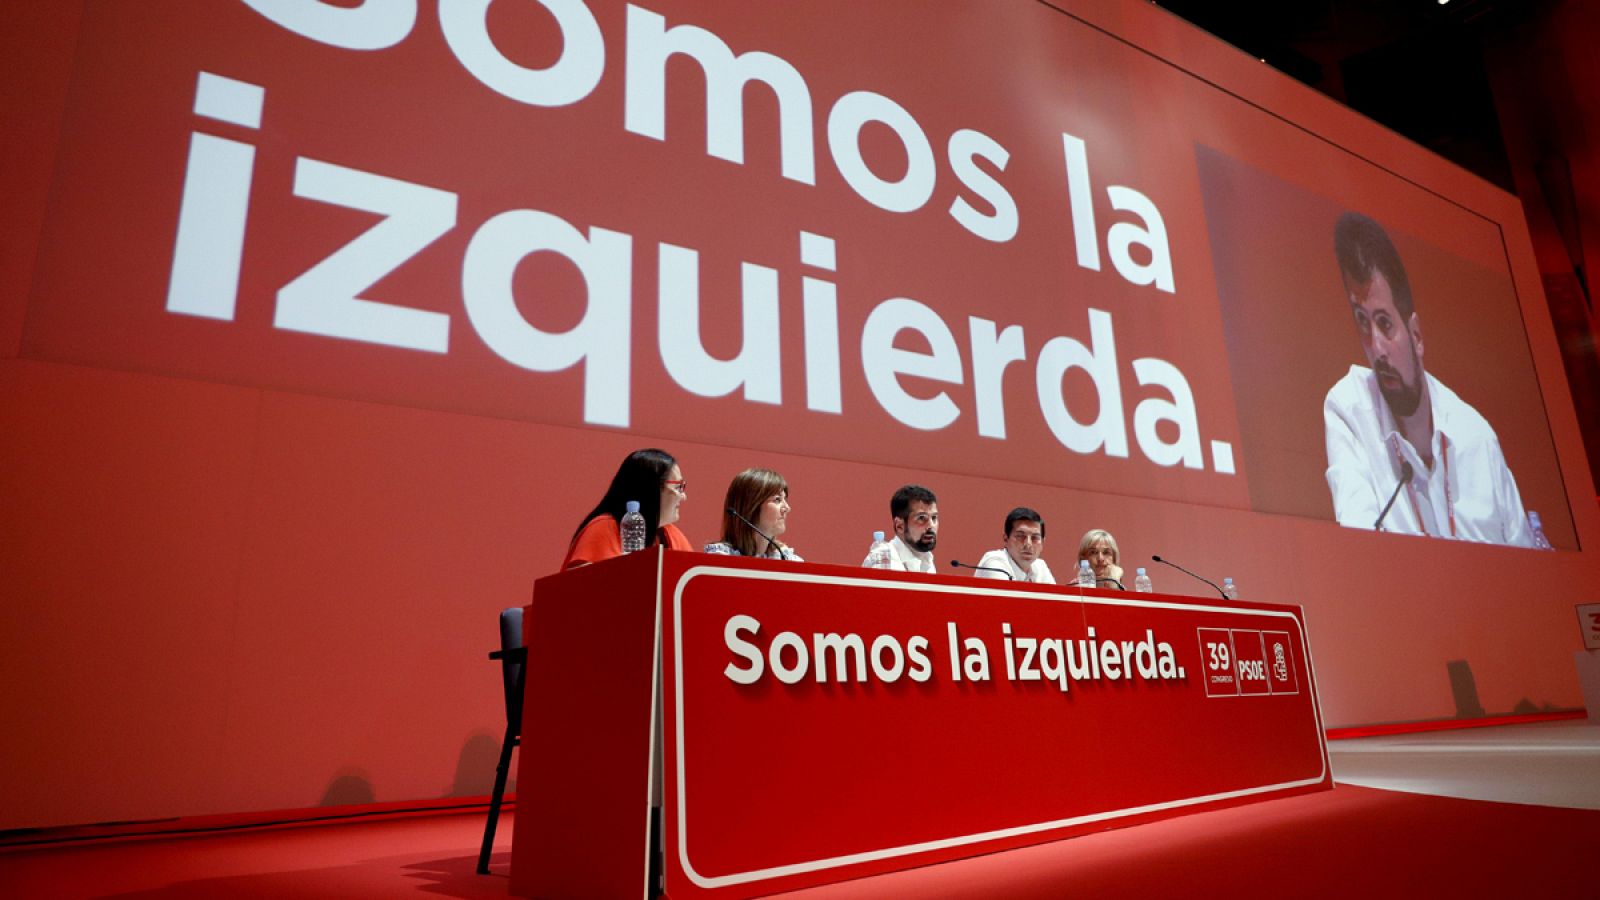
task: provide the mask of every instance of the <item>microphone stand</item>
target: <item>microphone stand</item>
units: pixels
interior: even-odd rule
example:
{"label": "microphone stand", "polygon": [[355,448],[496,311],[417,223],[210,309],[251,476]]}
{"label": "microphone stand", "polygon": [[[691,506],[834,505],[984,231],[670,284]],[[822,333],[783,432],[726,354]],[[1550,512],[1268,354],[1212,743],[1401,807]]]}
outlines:
{"label": "microphone stand", "polygon": [[1151,560],[1175,568],[1213,587],[1224,600],[1230,599],[1222,589],[1213,582],[1183,567],[1164,559],[1157,555],[1153,555]]}
{"label": "microphone stand", "polygon": [[1115,585],[1117,589],[1126,592],[1126,588],[1121,582],[1114,578],[1108,577],[1097,577],[1096,580],[1097,584],[1104,582],[1108,582]]}
{"label": "microphone stand", "polygon": [[1394,490],[1373,525],[1373,530],[1380,530],[1383,520],[1395,502],[1402,488],[1410,482],[1414,475],[1414,470],[1409,461],[1401,460],[1402,472],[1401,477]]}
{"label": "microphone stand", "polygon": [[[773,548],[777,546],[776,541],[764,532],[754,523],[747,518],[732,507],[725,507],[726,511],[734,516],[756,533],[767,541],[767,545],[766,550],[762,553],[763,558],[767,558]],[[780,550],[780,559],[782,550]]]}
{"label": "microphone stand", "polygon": [[991,566],[973,565],[965,564],[955,560],[950,560],[950,566],[954,568],[963,568],[975,570],[998,572],[1004,575],[1008,580],[1015,580],[1013,575],[1007,570]]}

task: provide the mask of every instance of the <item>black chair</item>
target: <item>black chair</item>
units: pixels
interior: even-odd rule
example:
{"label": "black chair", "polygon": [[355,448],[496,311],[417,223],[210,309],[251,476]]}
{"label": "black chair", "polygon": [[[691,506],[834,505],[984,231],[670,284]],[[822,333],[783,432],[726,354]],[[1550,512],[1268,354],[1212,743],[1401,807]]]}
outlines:
{"label": "black chair", "polygon": [[507,720],[507,725],[498,764],[477,870],[478,874],[489,874],[489,862],[509,772],[512,750],[520,744],[527,650],[523,645],[523,610],[520,606],[504,609],[499,615],[500,650],[489,653],[489,659],[501,661]]}

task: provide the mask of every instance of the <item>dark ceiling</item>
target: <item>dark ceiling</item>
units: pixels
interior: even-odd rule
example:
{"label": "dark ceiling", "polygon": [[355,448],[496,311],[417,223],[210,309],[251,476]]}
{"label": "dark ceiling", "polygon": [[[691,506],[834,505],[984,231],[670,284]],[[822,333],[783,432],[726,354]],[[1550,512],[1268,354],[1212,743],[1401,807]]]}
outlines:
{"label": "dark ceiling", "polygon": [[1547,0],[1351,0],[1154,0],[1158,5],[1509,191],[1513,188],[1485,62],[1485,52],[1550,4]]}

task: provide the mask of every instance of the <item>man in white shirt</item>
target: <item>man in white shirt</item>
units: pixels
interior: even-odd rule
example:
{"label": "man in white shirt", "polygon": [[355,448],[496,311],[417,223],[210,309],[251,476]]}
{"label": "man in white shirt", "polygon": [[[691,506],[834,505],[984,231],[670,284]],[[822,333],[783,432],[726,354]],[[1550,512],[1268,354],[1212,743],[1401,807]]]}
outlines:
{"label": "man in white shirt", "polygon": [[1055,584],[1053,575],[1041,556],[1045,533],[1045,528],[1040,514],[1029,508],[1019,507],[1008,513],[1005,522],[1005,544],[1003,548],[987,552],[980,558],[975,575],[984,578],[1005,579],[1008,572],[1013,581]]}
{"label": "man in white shirt", "polygon": [[[1496,434],[1481,415],[1423,368],[1423,335],[1405,270],[1389,237],[1375,221],[1355,213],[1345,213],[1335,227],[1335,247],[1345,291],[1370,368],[1355,366],[1329,390],[1323,407],[1328,465],[1326,475],[1338,522],[1347,527],[1374,529],[1385,503],[1399,489],[1393,506],[1383,515],[1381,530],[1531,547],[1534,541],[1515,481],[1506,464]],[[1403,479],[1409,465],[1411,479]]]}
{"label": "man in white shirt", "polygon": [[[894,538],[889,542],[893,552],[891,569],[913,572],[934,573],[936,568],[932,551],[937,543],[938,517],[937,501],[933,492],[921,485],[904,485],[891,497],[891,513],[894,531]],[[871,566],[870,555],[862,566]]]}

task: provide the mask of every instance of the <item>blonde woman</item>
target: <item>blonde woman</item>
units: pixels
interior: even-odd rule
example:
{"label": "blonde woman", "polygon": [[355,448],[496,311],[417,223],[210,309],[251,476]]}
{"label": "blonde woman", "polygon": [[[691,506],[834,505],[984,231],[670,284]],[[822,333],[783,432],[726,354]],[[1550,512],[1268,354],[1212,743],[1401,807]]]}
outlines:
{"label": "blonde woman", "polygon": [[1078,559],[1088,561],[1098,583],[1115,581],[1120,589],[1123,571],[1119,564],[1119,552],[1116,540],[1110,533],[1102,529],[1093,529],[1085,533],[1080,542]]}

